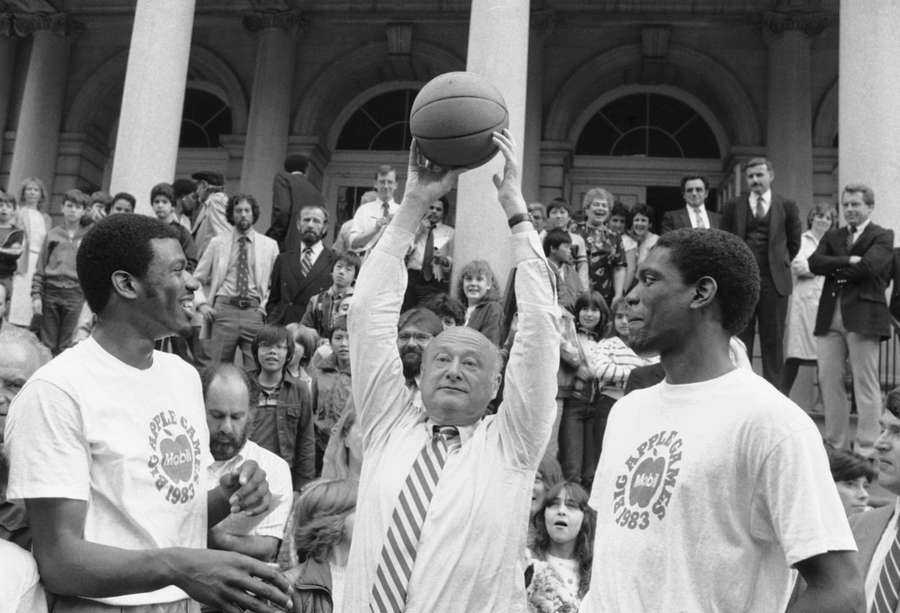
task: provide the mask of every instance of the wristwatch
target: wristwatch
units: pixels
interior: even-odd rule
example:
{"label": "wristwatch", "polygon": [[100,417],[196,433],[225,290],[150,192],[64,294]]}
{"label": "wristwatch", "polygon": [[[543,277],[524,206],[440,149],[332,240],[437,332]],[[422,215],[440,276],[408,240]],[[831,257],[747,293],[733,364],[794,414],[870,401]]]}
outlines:
{"label": "wristwatch", "polygon": [[522,222],[526,221],[530,223],[534,226],[534,220],[532,214],[529,212],[525,213],[519,213],[509,217],[508,222],[509,227],[512,228],[516,225]]}

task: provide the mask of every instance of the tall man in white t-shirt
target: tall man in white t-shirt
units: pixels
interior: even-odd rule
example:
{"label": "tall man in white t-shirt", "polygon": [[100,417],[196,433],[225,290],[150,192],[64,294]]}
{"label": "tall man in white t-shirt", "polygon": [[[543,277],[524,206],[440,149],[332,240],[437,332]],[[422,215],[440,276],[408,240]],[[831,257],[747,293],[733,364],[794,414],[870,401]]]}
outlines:
{"label": "tall man in white t-shirt", "polygon": [[250,460],[224,475],[215,489],[208,488],[209,441],[199,377],[193,368],[176,356],[154,351],[154,339],[191,329],[186,310],[198,286],[186,269],[187,262],[173,230],[160,221],[140,215],[112,215],[94,225],[84,238],[77,257],[77,272],[86,300],[98,319],[91,336],[35,372],[12,404],[5,432],[11,464],[9,498],[25,499],[33,531],[33,548],[45,588],[61,596],[53,611],[88,613],[122,610],[186,613],[198,610],[196,600],[228,612],[273,610],[261,600],[289,603],[284,580],[266,564],[236,553],[205,550],[207,530],[229,514],[244,511],[253,516],[266,512],[271,502],[265,472]]}
{"label": "tall man in white t-shirt", "polygon": [[528,513],[536,469],[547,445],[556,411],[555,390],[559,343],[552,273],[545,259],[519,188],[518,170],[508,131],[493,137],[507,160],[503,179],[494,178],[499,200],[513,232],[508,244],[517,267],[515,283],[519,312],[518,330],[506,372],[504,398],[495,415],[484,415],[500,384],[499,349],[481,333],[466,327],[451,327],[434,337],[425,347],[420,384],[422,407],[413,401],[415,391],[405,386],[403,369],[397,347],[398,321],[407,278],[404,257],[427,206],[450,190],[460,170],[442,174],[418,164],[417,145],[412,145],[405,200],[360,273],[349,316],[353,393],[364,445],[357,512],[341,611],[355,613],[366,611],[418,613],[525,613],[525,584],[518,560],[525,546]]}
{"label": "tall man in white t-shirt", "polygon": [[810,586],[788,611],[826,612],[862,611],[862,585],[855,563],[855,545],[830,472],[820,434],[811,419],[773,386],[749,370],[735,367],[729,355],[729,339],[746,325],[759,294],[759,271],[752,252],[740,238],[719,230],[681,229],[662,235],[638,272],[638,284],[626,297],[631,347],[640,354],[659,353],[667,378],[653,387],[632,392],[616,404],[610,414],[590,501],[597,519],[591,588],[581,608],[586,613],[639,613],[643,611],[742,612],[767,613],[786,610],[795,568]]}

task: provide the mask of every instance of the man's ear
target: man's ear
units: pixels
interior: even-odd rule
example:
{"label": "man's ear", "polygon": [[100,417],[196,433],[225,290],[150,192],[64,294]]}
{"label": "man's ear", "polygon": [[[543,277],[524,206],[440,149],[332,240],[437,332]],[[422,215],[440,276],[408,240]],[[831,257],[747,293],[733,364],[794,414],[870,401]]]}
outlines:
{"label": "man's ear", "polygon": [[710,305],[715,299],[718,289],[716,281],[711,277],[706,276],[700,278],[696,283],[693,297],[691,298],[690,308],[695,309],[703,308]]}
{"label": "man's ear", "polygon": [[113,290],[120,296],[127,299],[135,299],[137,296],[137,283],[139,283],[130,273],[120,270],[113,272],[111,278]]}

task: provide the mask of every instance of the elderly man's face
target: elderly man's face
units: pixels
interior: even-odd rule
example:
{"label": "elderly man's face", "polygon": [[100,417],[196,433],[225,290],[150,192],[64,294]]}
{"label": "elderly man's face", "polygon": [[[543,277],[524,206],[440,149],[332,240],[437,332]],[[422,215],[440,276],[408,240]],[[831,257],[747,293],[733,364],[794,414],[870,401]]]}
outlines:
{"label": "elderly man's face", "polygon": [[404,376],[409,379],[417,376],[420,372],[423,353],[426,346],[432,340],[433,336],[429,333],[414,325],[408,325],[401,329],[398,333],[397,345],[403,366]]}
{"label": "elderly man's face", "polygon": [[426,412],[437,425],[470,425],[482,418],[491,399],[496,395],[500,381],[498,365],[499,356],[497,348],[483,335],[473,329],[465,327],[455,327],[443,332],[431,341],[425,351],[422,370],[421,391]]}

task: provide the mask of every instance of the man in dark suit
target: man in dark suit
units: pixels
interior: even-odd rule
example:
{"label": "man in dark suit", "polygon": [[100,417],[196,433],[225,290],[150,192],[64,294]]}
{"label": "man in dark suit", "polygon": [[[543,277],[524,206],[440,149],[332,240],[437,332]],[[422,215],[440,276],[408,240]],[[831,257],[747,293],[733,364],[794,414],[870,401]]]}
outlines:
{"label": "man in dark suit", "polygon": [[271,277],[269,300],[266,308],[267,322],[283,325],[294,322],[299,322],[311,297],[329,287],[332,282],[332,269],[337,256],[332,249],[323,246],[322,239],[327,233],[327,212],[321,205],[303,206],[297,217],[296,224],[301,247],[282,252],[276,260]]}
{"label": "man in dark suit", "polygon": [[826,276],[819,304],[814,332],[817,338],[819,380],[825,408],[825,440],[838,448],[848,447],[849,417],[850,406],[844,390],[843,375],[848,356],[852,375],[858,415],[855,451],[867,457],[872,454],[874,441],[878,433],[877,421],[881,410],[881,394],[878,370],[879,343],[890,336],[890,315],[884,293],[891,279],[893,252],[893,231],[874,224],[870,219],[875,203],[873,189],[861,184],[849,184],[842,191],[841,204],[847,227],[828,230],[809,260],[809,268],[812,273]]}
{"label": "man in dark suit", "polygon": [[698,175],[689,175],[681,178],[681,191],[686,206],[675,210],[667,211],[664,215],[661,227],[661,234],[679,228],[720,228],[721,214],[706,210],[705,203],[709,193],[709,183],[705,177]]}
{"label": "man in dark suit", "polygon": [[[866,602],[866,611],[900,613],[898,598],[893,595],[900,592],[900,586],[897,582],[896,566],[892,565],[888,557],[900,564],[900,543],[897,539],[898,531],[897,504],[889,504],[870,511],[855,514],[850,517],[850,524],[858,549],[857,561],[864,583]],[[894,494],[900,494],[900,388],[896,388],[888,393],[881,419],[881,434],[875,443],[874,452],[875,466],[878,470],[878,484]]]}
{"label": "man in dark suit", "polygon": [[271,226],[265,234],[277,241],[282,252],[299,248],[301,241],[296,216],[301,209],[307,206],[316,206],[324,208],[324,196],[307,178],[308,158],[302,155],[289,155],[284,162],[284,170],[277,173],[273,181],[272,218]]}
{"label": "man in dark suit", "polygon": [[750,192],[726,203],[722,212],[721,228],[742,238],[752,250],[759,266],[761,279],[760,297],[752,318],[739,337],[747,347],[748,354],[752,359],[755,328],[758,321],[763,375],[773,385],[778,385],[783,361],[783,342],[788,301],[792,290],[792,280],[790,264],[800,248],[801,224],[796,203],[772,192],[771,185],[774,175],[770,161],[764,158],[754,158],[745,163],[745,175]]}

